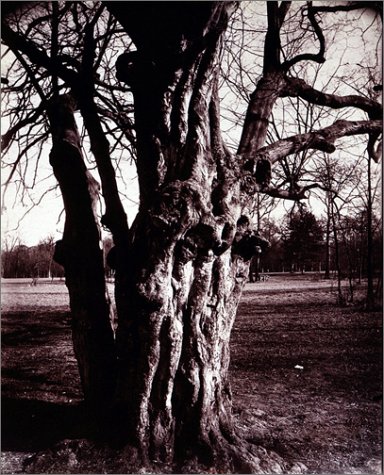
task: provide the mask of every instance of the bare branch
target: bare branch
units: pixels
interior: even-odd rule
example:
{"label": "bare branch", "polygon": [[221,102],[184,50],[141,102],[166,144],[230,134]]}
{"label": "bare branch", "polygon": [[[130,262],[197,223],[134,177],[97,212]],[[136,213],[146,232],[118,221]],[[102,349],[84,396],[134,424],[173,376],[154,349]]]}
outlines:
{"label": "bare branch", "polygon": [[48,132],[43,134],[37,137],[37,138],[29,143],[28,144],[19,154],[12,165],[12,168],[10,173],[4,185],[4,192],[12,180],[12,179],[18,165],[19,165],[21,158],[29,151],[27,150],[33,149],[34,146],[48,136]]}
{"label": "bare branch", "polygon": [[16,49],[28,56],[31,61],[47,69],[52,75],[56,74],[64,80],[69,85],[75,86],[77,78],[76,72],[66,67],[62,64],[49,57],[45,52],[38,48],[31,42],[11,29],[4,21],[2,24],[2,39],[7,45],[13,49]]}
{"label": "bare branch", "polygon": [[283,96],[300,97],[313,104],[327,106],[335,109],[339,109],[345,107],[353,107],[358,108],[368,113],[370,119],[378,119],[382,117],[383,109],[381,104],[377,101],[356,95],[339,96],[334,94],[329,94],[315,89],[308,84],[301,78],[286,77],[286,87],[283,92]]}
{"label": "bare branch", "polygon": [[36,122],[38,118],[42,115],[45,110],[45,103],[41,103],[33,112],[32,114],[27,116],[23,119],[19,121],[4,134],[1,139],[1,144],[2,152],[5,153],[15,135],[20,129],[29,124]]}
{"label": "bare branch", "polygon": [[38,82],[34,73],[27,62],[18,50],[11,48],[14,54],[20,63],[24,68],[26,72],[29,79],[42,100],[44,101],[46,98],[46,96],[44,92],[40,86],[39,82]]}
{"label": "bare branch", "polygon": [[383,3],[380,1],[353,1],[343,5],[321,5],[313,7],[316,12],[338,12],[342,11],[346,12],[358,9],[366,9],[370,8],[379,13],[379,14],[382,19],[383,11]]}
{"label": "bare branch", "polygon": [[304,187],[299,187],[295,190],[288,189],[290,190],[271,187],[261,188],[260,192],[268,195],[272,197],[290,200],[294,201],[298,201],[309,198],[307,192],[315,188],[319,188],[325,191],[329,190],[322,185],[317,183],[313,183]]}
{"label": "bare branch", "polygon": [[288,155],[308,149],[313,149],[332,153],[335,149],[334,142],[341,137],[362,134],[380,133],[382,129],[382,120],[362,121],[353,121],[339,120],[330,126],[319,130],[308,133],[300,134],[281,140],[260,149],[252,160],[254,162],[261,159],[268,160],[273,164],[279,161]]}

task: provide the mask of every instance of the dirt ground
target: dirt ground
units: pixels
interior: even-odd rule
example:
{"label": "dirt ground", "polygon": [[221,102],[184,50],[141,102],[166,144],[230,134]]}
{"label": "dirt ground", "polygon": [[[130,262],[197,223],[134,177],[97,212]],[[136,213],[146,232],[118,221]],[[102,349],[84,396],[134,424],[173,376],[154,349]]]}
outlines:
{"label": "dirt ground", "polygon": [[[310,473],[331,474],[357,474],[382,473],[381,459],[382,413],[382,312],[365,313],[358,306],[336,307],[331,283],[310,277],[290,278],[272,276],[269,281],[247,285],[233,330],[231,370],[235,418],[240,430],[247,439],[277,453],[291,463],[298,462],[304,464]],[[80,439],[86,437],[76,363],[72,352],[66,290],[63,282],[41,282],[34,288],[27,282],[2,282],[2,473],[23,473],[22,465],[34,452],[45,450],[60,440]]]}

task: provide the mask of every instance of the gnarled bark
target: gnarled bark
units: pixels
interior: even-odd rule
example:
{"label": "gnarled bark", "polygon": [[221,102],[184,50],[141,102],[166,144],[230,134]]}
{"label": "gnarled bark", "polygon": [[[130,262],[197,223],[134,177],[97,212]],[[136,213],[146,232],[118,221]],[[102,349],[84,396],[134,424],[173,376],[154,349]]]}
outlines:
{"label": "gnarled bark", "polygon": [[[196,31],[188,31],[191,36],[204,33],[200,41],[194,42],[188,36],[181,45],[179,37],[167,38],[167,51],[162,50],[135,30],[132,35],[138,49],[135,54],[126,54],[117,61],[118,77],[130,86],[134,95],[141,205],[139,213],[131,229],[129,297],[130,306],[125,314],[119,314],[117,341],[119,368],[117,395],[121,421],[127,426],[121,429],[141,448],[143,457],[180,462],[196,459],[200,463],[219,466],[224,470],[258,470],[258,459],[235,434],[231,410],[231,392],[228,376],[230,335],[242,288],[247,279],[249,262],[258,243],[245,218],[240,219],[243,204],[243,190],[239,165],[223,146],[220,136],[216,70],[221,35],[226,23],[231,3],[207,4],[201,11],[196,9]],[[126,26],[134,21],[137,10],[133,6],[119,20]],[[163,24],[157,19],[156,28],[166,28]],[[189,21],[181,14],[180,22]]]}

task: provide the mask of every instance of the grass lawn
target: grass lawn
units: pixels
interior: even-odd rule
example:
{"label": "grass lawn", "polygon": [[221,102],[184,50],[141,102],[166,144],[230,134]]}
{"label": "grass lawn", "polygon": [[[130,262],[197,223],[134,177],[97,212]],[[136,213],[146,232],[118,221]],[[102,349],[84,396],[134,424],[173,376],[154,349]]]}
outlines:
{"label": "grass lawn", "polygon": [[[309,473],[324,473],[353,474],[381,473],[382,393],[382,312],[365,313],[356,307],[337,308],[329,281],[312,281],[311,277],[293,278],[272,276],[269,281],[246,285],[233,331],[231,370],[234,412],[239,429],[247,439],[276,452],[289,462],[299,462],[307,466]],[[2,286],[2,473],[22,473],[22,461],[35,452],[43,450],[62,439],[79,439],[85,437],[77,368],[71,345],[68,300],[63,282],[41,282],[35,287],[30,287],[28,282],[7,281]]]}

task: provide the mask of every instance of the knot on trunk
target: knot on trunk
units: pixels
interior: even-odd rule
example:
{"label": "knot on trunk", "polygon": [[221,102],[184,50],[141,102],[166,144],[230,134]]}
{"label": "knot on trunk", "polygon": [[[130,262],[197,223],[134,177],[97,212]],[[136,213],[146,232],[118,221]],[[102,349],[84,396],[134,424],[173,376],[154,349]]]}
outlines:
{"label": "knot on trunk", "polygon": [[180,262],[185,263],[199,256],[200,257],[209,259],[215,251],[221,244],[221,240],[217,234],[215,226],[202,222],[188,231],[183,239],[178,244],[176,252],[177,252],[177,256]]}
{"label": "knot on trunk", "polygon": [[150,212],[150,214],[154,227],[166,234],[175,237],[183,233],[200,221],[201,216],[204,214],[204,208],[198,192],[190,182],[175,181],[163,188],[159,195],[157,203]]}
{"label": "knot on trunk", "polygon": [[105,213],[101,218],[100,223],[101,221],[101,225],[110,230],[111,230],[114,228],[113,224],[114,226],[115,217],[110,213]]}
{"label": "knot on trunk", "polygon": [[62,118],[61,115],[72,114],[78,109],[78,103],[74,95],[69,93],[70,94],[62,94],[57,97],[50,99],[47,105],[47,112],[50,120],[58,120],[59,117]]}
{"label": "knot on trunk", "polygon": [[235,235],[236,231],[236,227],[234,223],[228,222],[227,221],[224,225],[221,235],[221,239],[219,244],[215,247],[214,246],[213,251],[216,256],[220,256],[222,254],[228,249],[229,249],[233,242]]}
{"label": "knot on trunk", "polygon": [[241,191],[247,194],[248,195],[253,195],[258,191],[258,187],[255,179],[251,172],[246,172],[242,174],[241,179],[241,183],[240,188],[241,186]]}
{"label": "knot on trunk", "polygon": [[318,150],[331,154],[331,153],[335,152],[336,148],[334,144],[333,144],[331,140],[321,136],[322,135],[314,136],[314,137],[312,141],[312,146]]}
{"label": "knot on trunk", "polygon": [[[178,242],[176,249],[176,254],[180,263],[184,264],[198,257],[204,260],[211,260],[215,256],[219,256],[229,249],[234,239],[236,228],[234,224],[229,222],[219,224],[212,218],[206,216],[203,220],[186,233],[184,238]],[[220,232],[221,226],[223,230]]]}
{"label": "knot on trunk", "polygon": [[74,112],[79,108],[75,99],[72,94],[63,94],[56,98],[50,100],[47,105],[47,113],[51,128],[51,132],[54,140],[52,144],[55,144],[55,140],[63,140],[79,150],[80,146],[77,125],[74,116]]}
{"label": "knot on trunk", "polygon": [[256,168],[254,176],[257,184],[263,187],[265,187],[269,186],[272,177],[271,168],[271,164],[269,160],[267,159],[259,159],[256,164]]}

